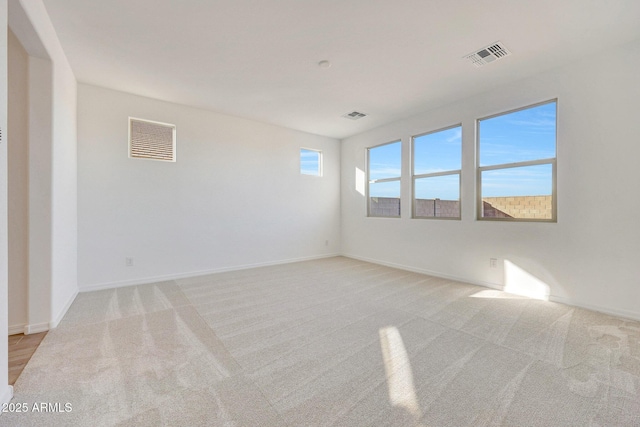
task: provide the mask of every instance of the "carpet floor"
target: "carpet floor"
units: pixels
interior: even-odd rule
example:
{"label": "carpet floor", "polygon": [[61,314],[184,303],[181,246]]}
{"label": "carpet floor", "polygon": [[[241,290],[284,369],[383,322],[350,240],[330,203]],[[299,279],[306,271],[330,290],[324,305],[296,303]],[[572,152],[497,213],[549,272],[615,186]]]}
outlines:
{"label": "carpet floor", "polygon": [[13,410],[0,415],[0,426],[414,426],[640,426],[640,323],[560,304],[523,298],[490,289],[338,257],[80,294],[57,329],[49,332],[16,383]]}

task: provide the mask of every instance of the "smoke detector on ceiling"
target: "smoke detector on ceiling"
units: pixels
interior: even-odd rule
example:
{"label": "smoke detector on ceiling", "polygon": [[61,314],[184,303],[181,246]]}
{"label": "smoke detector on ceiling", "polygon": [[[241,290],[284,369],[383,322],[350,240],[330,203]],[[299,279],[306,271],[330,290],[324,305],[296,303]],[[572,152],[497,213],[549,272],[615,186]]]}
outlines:
{"label": "smoke detector on ceiling", "polygon": [[464,56],[464,59],[468,60],[477,67],[480,67],[487,64],[503,58],[510,55],[511,53],[502,43],[498,41],[479,50],[473,53]]}
{"label": "smoke detector on ceiling", "polygon": [[357,120],[363,118],[367,116],[367,114],[356,111],[352,111],[354,112],[347,113],[342,116],[343,117],[353,120]]}

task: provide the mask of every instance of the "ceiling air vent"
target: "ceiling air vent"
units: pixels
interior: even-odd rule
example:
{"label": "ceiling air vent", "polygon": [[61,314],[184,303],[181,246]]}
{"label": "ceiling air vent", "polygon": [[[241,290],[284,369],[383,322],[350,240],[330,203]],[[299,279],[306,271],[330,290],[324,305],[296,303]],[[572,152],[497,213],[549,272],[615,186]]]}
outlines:
{"label": "ceiling air vent", "polygon": [[176,125],[128,117],[129,118],[129,157],[175,162],[176,160]]}
{"label": "ceiling air vent", "polygon": [[354,112],[347,113],[341,117],[344,117],[353,120],[357,120],[363,118],[367,116],[367,114],[356,111],[352,111]]}
{"label": "ceiling air vent", "polygon": [[478,50],[479,51],[464,56],[464,59],[468,60],[477,67],[480,67],[491,62],[501,59],[511,54],[511,53],[501,42],[497,42]]}

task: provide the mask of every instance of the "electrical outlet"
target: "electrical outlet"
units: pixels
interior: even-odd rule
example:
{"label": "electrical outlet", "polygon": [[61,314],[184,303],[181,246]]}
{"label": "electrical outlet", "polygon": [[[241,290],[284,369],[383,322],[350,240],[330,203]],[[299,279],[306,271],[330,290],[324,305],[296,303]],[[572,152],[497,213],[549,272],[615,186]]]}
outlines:
{"label": "electrical outlet", "polygon": [[490,268],[494,269],[497,268],[497,259],[495,258],[490,258],[490,264],[489,262]]}
{"label": "electrical outlet", "polygon": [[125,265],[128,267],[130,267],[134,265],[134,259],[131,257],[126,257],[125,260]]}
{"label": "electrical outlet", "polygon": [[329,240],[325,240],[325,246],[328,246],[329,244]]}

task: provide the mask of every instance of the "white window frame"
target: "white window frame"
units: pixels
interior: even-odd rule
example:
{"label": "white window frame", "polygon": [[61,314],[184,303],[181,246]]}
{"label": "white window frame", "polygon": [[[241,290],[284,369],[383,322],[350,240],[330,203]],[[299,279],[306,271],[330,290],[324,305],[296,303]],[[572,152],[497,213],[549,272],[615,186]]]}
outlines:
{"label": "white window frame", "polygon": [[[557,150],[558,140],[557,136],[558,120],[558,98],[548,100],[481,118],[476,120],[476,169],[477,173],[476,178],[476,219],[483,221],[531,222],[538,222],[557,223]],[[556,107],[555,140],[555,156],[551,158],[538,159],[534,160],[493,165],[481,167],[480,164],[480,122],[489,119],[533,108],[551,103],[555,103]],[[482,182],[482,172],[488,171],[540,165],[546,165],[548,164],[552,166],[552,218],[514,218],[492,217],[483,217]]]}
{"label": "white window frame", "polygon": [[[300,147],[299,155],[300,165],[299,163],[300,169],[300,174],[306,176],[319,177],[323,177],[323,154],[321,150],[313,149],[312,148]],[[302,151],[304,150],[314,152],[318,154],[318,168],[317,173],[307,173],[303,172],[302,167]]]}
{"label": "white window frame", "polygon": [[[402,201],[402,185],[401,181],[402,175],[402,139],[397,139],[392,141],[376,145],[376,146],[367,147],[366,152],[366,195],[365,193],[367,208],[367,217],[376,218],[401,218],[402,211],[401,207]],[[401,164],[400,175],[397,177],[370,180],[370,154],[371,150],[388,145],[395,144],[400,143],[400,152]],[[371,197],[369,196],[370,192],[370,185],[377,183],[393,182],[395,181],[400,182],[400,195],[399,199],[400,207],[400,211],[399,215],[388,216],[376,215],[371,215]]]}
{"label": "white window frame", "polygon": [[[462,214],[462,149],[461,147],[460,160],[461,169],[451,170],[415,175],[415,139],[424,136],[456,128],[460,128],[462,133],[462,123],[458,123],[447,127],[424,133],[412,136],[411,139],[411,163],[412,185],[412,219],[427,219],[450,220],[461,220]],[[415,193],[416,185],[416,181],[419,179],[433,177],[448,176],[450,175],[458,175],[459,181],[459,197],[458,201],[459,205],[459,215],[455,217],[436,216],[434,210],[434,216],[416,216],[416,197]]]}

